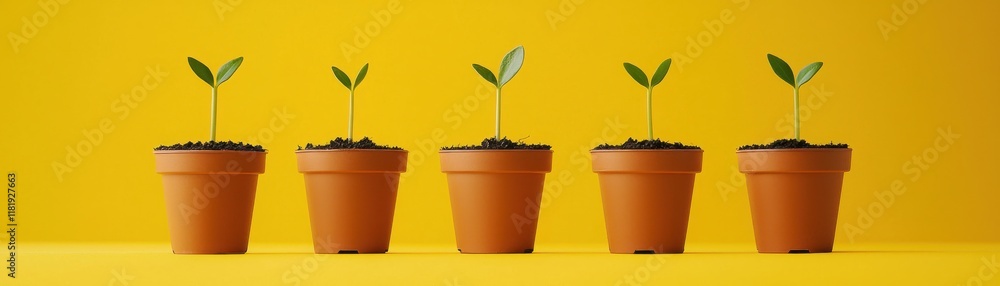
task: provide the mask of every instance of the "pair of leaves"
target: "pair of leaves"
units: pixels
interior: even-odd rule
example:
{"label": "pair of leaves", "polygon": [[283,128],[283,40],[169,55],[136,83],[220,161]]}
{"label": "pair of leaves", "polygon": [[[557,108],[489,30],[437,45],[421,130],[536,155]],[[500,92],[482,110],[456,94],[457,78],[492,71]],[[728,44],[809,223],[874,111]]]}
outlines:
{"label": "pair of leaves", "polygon": [[188,57],[188,63],[194,73],[205,82],[214,88],[216,88],[231,78],[231,77],[241,65],[243,61],[244,57],[239,57],[224,64],[220,67],[217,73],[217,79],[212,73],[206,65],[197,60],[192,57]]}
{"label": "pair of leaves", "polygon": [[793,75],[793,72],[789,65],[783,60],[771,54],[767,54],[768,60],[773,70],[778,77],[795,88],[799,88],[813,78],[823,65],[823,62],[815,62],[808,65],[799,71],[797,78]]}
{"label": "pair of leaves", "polygon": [[360,84],[366,76],[368,69],[369,65],[367,62],[361,69],[355,79],[353,85],[348,75],[343,71],[335,66],[332,66],[332,70],[339,81],[347,88],[353,92]]}
{"label": "pair of leaves", "polygon": [[649,89],[661,83],[667,73],[672,62],[672,59],[667,59],[661,63],[654,73],[651,80],[647,80],[646,74],[639,68],[633,64],[626,62],[624,64],[624,68],[633,79],[642,86]]}
{"label": "pair of leaves", "polygon": [[502,87],[514,77],[518,72],[523,64],[524,58],[524,50],[523,46],[518,46],[506,54],[502,59],[499,70],[499,81],[492,71],[481,65],[477,64],[473,64],[473,67],[480,76],[498,88]]}

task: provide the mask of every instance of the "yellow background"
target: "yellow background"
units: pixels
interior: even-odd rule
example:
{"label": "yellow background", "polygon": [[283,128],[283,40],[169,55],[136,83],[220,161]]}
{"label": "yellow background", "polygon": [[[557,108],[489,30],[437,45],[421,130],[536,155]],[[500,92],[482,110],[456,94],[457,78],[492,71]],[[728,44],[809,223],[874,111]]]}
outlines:
{"label": "yellow background", "polygon": [[[20,244],[77,244],[166,243],[168,238],[160,178],[153,171],[153,146],[207,139],[210,89],[189,70],[185,58],[193,55],[215,71],[223,62],[241,55],[247,58],[234,77],[220,88],[219,139],[257,142],[268,148],[267,171],[260,177],[249,251],[270,244],[292,245],[308,253],[310,237],[302,176],[295,170],[295,146],[327,140],[346,134],[347,92],[332,76],[331,64],[354,74],[364,63],[371,63],[370,73],[358,90],[355,134],[410,150],[411,165],[399,190],[392,240],[392,246],[451,250],[455,243],[445,178],[440,172],[436,150],[442,146],[476,143],[493,133],[493,92],[469,65],[479,62],[495,71],[504,52],[524,44],[527,58],[521,71],[504,90],[503,135],[552,145],[555,153],[536,241],[540,253],[566,247],[604,251],[606,242],[597,177],[591,171],[586,151],[599,143],[616,143],[646,134],[643,90],[624,73],[622,62],[631,61],[649,72],[668,56],[675,62],[664,82],[654,90],[654,125],[657,138],[699,145],[706,150],[703,172],[697,176],[688,236],[689,245],[731,244],[733,252],[755,250],[743,176],[735,171],[736,147],[790,136],[791,90],[771,72],[764,55],[771,52],[787,60],[796,71],[812,60],[826,65],[803,90],[803,138],[815,142],[845,142],[854,147],[853,166],[845,178],[837,236],[837,249],[916,242],[961,244],[1000,243],[994,161],[998,159],[996,70],[1000,3],[992,1],[605,1],[585,0],[505,1],[129,1],[71,1],[58,4],[56,13],[35,1],[5,1],[0,10],[0,30],[8,41],[0,45],[1,169],[18,172]],[[57,174],[52,164],[67,164],[67,148],[76,149],[105,124],[102,138],[71,172]],[[895,183],[903,187],[890,203],[883,202]],[[24,25],[46,19],[28,38]],[[952,142],[938,138],[949,130],[959,137]],[[162,82],[149,74],[161,69]],[[921,170],[912,160],[928,161]]]}

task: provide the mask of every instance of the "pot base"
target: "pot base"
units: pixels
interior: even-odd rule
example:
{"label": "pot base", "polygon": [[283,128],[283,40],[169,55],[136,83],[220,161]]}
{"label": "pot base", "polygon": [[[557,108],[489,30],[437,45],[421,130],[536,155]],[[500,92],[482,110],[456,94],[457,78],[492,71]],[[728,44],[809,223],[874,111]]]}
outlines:
{"label": "pot base", "polygon": [[315,252],[318,254],[383,254],[388,252],[387,248],[386,250],[380,251],[364,252],[360,252],[357,250],[340,250],[336,252],[322,252],[318,250]]}
{"label": "pot base", "polygon": [[244,254],[248,251],[244,250],[242,251],[224,252],[208,252],[200,251],[202,252],[196,251],[195,252],[185,251],[179,252],[175,250],[172,251],[173,254],[184,255],[217,255],[238,254]]}
{"label": "pot base", "polygon": [[459,247],[458,251],[463,254],[516,254],[521,253],[528,254],[533,253],[533,249],[526,249],[521,252],[470,252],[464,252]]}

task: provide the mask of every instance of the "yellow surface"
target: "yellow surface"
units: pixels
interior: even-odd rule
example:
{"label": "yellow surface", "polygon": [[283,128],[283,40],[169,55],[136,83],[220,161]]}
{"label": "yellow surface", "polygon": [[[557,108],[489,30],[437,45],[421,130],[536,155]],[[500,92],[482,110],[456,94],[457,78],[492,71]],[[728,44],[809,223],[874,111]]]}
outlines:
{"label": "yellow surface", "polygon": [[27,257],[22,275],[29,278],[16,281],[18,285],[438,285],[447,286],[500,285],[1000,285],[999,263],[1000,245],[901,245],[897,244],[866,248],[854,248],[829,254],[756,254],[739,245],[706,245],[690,247],[688,253],[677,255],[611,255],[594,248],[554,249],[533,254],[489,255],[471,255],[440,248],[406,248],[387,254],[363,255],[315,255],[305,246],[251,246],[252,253],[244,255],[171,255],[167,245],[94,246],[84,249],[54,245],[43,245],[32,248],[35,253]]}
{"label": "yellow surface", "polygon": [[[693,244],[733,243],[752,247],[753,237],[743,176],[736,171],[735,147],[790,136],[791,90],[771,72],[764,54],[776,53],[797,69],[814,60],[827,63],[803,91],[803,138],[816,142],[846,142],[854,148],[853,165],[845,180],[837,238],[841,250],[907,242],[998,243],[996,173],[999,146],[996,77],[1000,2],[888,0],[862,1],[586,1],[582,0],[508,1],[237,1],[82,1],[4,1],[0,6],[0,30],[8,41],[0,47],[0,170],[19,173],[19,242],[65,244],[90,252],[86,244],[167,243],[168,237],[160,178],[153,171],[153,146],[207,138],[210,90],[187,67],[185,57],[194,56],[214,69],[238,55],[247,57],[238,73],[220,89],[219,138],[264,144],[269,150],[266,174],[261,175],[250,243],[308,245],[310,238],[302,176],[295,171],[293,149],[346,134],[347,93],[330,72],[331,64],[353,72],[371,62],[370,74],[358,90],[355,134],[409,149],[411,164],[400,187],[391,247],[454,248],[454,236],[445,180],[435,150],[442,146],[475,143],[493,134],[493,91],[472,71],[472,62],[496,69],[504,52],[523,44],[527,54],[523,69],[504,89],[503,135],[555,146],[554,166],[548,180],[537,239],[539,245],[603,248],[606,242],[598,185],[585,151],[602,142],[616,143],[646,134],[643,92],[624,72],[621,62],[630,61],[648,71],[670,56],[675,66],[654,92],[654,124],[657,137],[699,145],[706,149],[703,174],[698,174],[687,241]],[[791,280],[803,269],[829,269],[822,282],[856,278],[922,280],[920,274],[950,282],[973,272],[979,254],[878,253],[791,257],[726,253],[670,257],[670,267],[651,279],[717,279],[738,282],[749,274]],[[352,279],[394,279],[418,273],[431,284],[457,277],[470,286],[514,279],[586,280],[590,274],[612,282],[647,258],[590,254],[544,254],[522,258],[407,255],[349,257],[324,267],[349,270]],[[190,258],[159,254],[53,255],[24,256],[23,275],[43,279],[105,279],[117,267],[133,267],[138,276],[217,281],[239,272],[261,281],[276,281],[283,270],[309,256],[284,254]],[[489,268],[527,270],[524,279]],[[778,267],[767,275],[749,272],[764,265]],[[335,278],[331,271],[314,281]],[[447,270],[447,265],[470,271]]]}

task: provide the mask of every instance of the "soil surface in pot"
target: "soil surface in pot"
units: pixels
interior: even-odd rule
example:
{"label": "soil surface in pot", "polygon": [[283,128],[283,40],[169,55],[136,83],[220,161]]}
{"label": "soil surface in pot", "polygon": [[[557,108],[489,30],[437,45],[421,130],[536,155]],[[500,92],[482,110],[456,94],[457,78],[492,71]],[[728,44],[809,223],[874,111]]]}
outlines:
{"label": "soil surface in pot", "polygon": [[346,139],[338,137],[333,140],[329,141],[329,143],[320,145],[313,145],[312,143],[308,143],[305,147],[299,146],[297,150],[321,150],[344,149],[369,149],[392,150],[404,150],[401,148],[396,146],[380,145],[377,144],[367,137],[363,137],[362,139],[355,141],[352,139]]}
{"label": "soil surface in pot", "polygon": [[262,146],[249,144],[241,142],[223,141],[193,142],[182,143],[180,143],[168,146],[164,145],[154,148],[155,151],[172,150],[218,150],[241,151],[249,151],[264,152],[266,151]]}
{"label": "soil surface in pot", "polygon": [[484,139],[480,145],[462,145],[446,147],[443,147],[442,150],[551,150],[551,146],[544,144],[528,144],[520,141],[515,142],[505,137],[501,139],[491,138]]}
{"label": "soil surface in pot", "polygon": [[745,145],[738,148],[738,150],[749,150],[772,149],[791,149],[814,148],[850,148],[847,144],[838,143],[816,144],[808,143],[807,141],[799,139],[780,139],[768,144],[761,144]]}
{"label": "soil surface in pot", "polygon": [[618,145],[604,144],[597,146],[592,150],[620,150],[643,149],[701,149],[699,146],[687,145],[679,142],[673,142],[663,141],[659,139],[647,140],[637,140],[630,137],[623,143]]}

